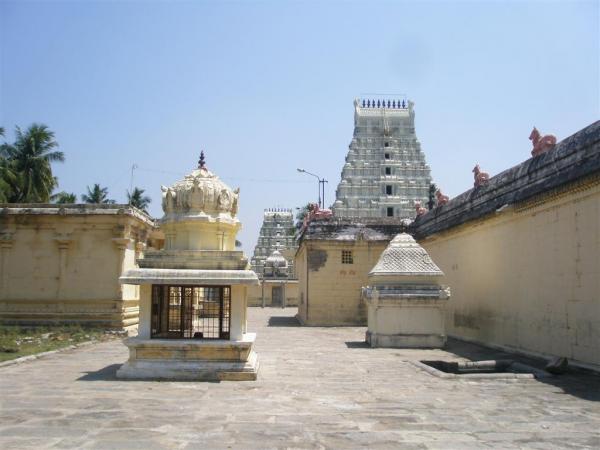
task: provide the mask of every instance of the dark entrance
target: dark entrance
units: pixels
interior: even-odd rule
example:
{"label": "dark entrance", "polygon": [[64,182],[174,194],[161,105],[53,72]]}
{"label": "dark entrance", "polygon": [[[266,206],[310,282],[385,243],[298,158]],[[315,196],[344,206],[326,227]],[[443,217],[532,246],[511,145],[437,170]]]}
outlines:
{"label": "dark entrance", "polygon": [[152,289],[151,338],[194,339],[229,339],[230,325],[230,308],[231,298],[229,286],[179,286],[153,285]]}
{"label": "dark entrance", "polygon": [[282,306],[283,304],[283,290],[282,286],[273,286],[272,289],[272,306]]}

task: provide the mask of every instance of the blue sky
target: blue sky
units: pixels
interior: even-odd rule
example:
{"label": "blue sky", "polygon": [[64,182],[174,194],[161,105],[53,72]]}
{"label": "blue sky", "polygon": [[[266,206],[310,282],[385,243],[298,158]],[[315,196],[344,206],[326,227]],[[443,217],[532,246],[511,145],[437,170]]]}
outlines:
{"label": "blue sky", "polygon": [[240,215],[244,227],[239,237],[249,255],[254,249],[264,207],[294,207],[316,200],[316,180],[296,172],[298,166],[328,178],[326,201],[332,203],[353,128],[353,99],[365,92],[404,94],[415,102],[417,134],[436,182],[451,197],[473,186],[471,169],[477,163],[492,175],[529,158],[531,126],[562,139],[600,118],[599,1],[411,2],[394,1],[334,2],[245,1],[241,2],[0,2],[0,124],[11,132],[14,126],[42,122],[54,130],[67,162],[55,166],[61,189],[79,194],[94,182],[108,187],[112,198],[124,202],[132,164],[137,163],[133,184],[144,188],[153,200],[151,214],[160,217],[160,185],[174,182],[195,167],[200,150],[205,149],[209,168],[231,185],[241,188]]}

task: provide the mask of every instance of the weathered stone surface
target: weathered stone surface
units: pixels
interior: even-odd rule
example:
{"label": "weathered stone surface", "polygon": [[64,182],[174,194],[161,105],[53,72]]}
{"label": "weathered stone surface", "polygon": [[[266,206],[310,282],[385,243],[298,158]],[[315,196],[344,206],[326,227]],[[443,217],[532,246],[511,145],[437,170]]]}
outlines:
{"label": "weathered stone surface", "polygon": [[597,448],[600,443],[600,377],[592,375],[571,373],[545,380],[447,380],[434,377],[412,366],[406,360],[508,359],[510,355],[450,340],[446,350],[370,349],[363,343],[365,327],[327,328],[294,327],[293,310],[251,308],[249,312],[250,327],[258,331],[255,348],[261,355],[261,370],[257,381],[231,383],[128,381],[115,379],[115,371],[127,358],[127,348],[118,342],[96,345],[55,355],[32,362],[0,369],[0,449],[83,448],[121,449],[142,448],[224,448],[245,449],[262,448],[337,449],[341,448],[440,449]]}

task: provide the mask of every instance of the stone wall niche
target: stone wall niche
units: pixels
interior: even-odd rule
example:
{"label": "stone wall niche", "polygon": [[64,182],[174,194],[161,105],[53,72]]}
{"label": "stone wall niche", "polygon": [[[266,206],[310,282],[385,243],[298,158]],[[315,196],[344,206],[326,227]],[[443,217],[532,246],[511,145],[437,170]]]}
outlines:
{"label": "stone wall niche", "polygon": [[369,274],[369,285],[363,288],[362,295],[368,306],[368,329],[365,340],[373,347],[410,348],[442,348],[446,341],[444,318],[444,306],[450,295],[450,289],[439,284],[440,279],[445,275],[422,248],[409,234],[403,233],[396,236],[382,254],[376,265]]}

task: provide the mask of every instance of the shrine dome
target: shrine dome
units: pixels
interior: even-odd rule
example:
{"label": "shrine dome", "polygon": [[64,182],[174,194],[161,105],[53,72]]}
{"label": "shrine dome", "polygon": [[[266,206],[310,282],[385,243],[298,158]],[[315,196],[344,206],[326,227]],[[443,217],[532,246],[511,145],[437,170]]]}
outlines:
{"label": "shrine dome", "polygon": [[161,186],[162,194],[162,207],[165,214],[160,221],[160,226],[165,235],[165,250],[210,250],[233,251],[235,247],[235,237],[242,225],[237,217],[239,194],[239,189],[233,190],[207,169],[203,151],[196,169],[169,187]]}
{"label": "shrine dome", "polygon": [[161,186],[162,194],[162,206],[164,213],[161,223],[183,221],[194,221],[223,222],[233,224],[239,222],[237,218],[239,193],[239,189],[233,190],[206,167],[204,155],[202,151],[198,167],[179,181],[168,187]]}
{"label": "shrine dome", "polygon": [[265,266],[267,266],[275,268],[286,268],[288,267],[288,263],[284,256],[277,250],[276,250],[272,252],[272,253],[265,261]]}
{"label": "shrine dome", "polygon": [[378,261],[369,274],[369,278],[376,277],[395,277],[399,276],[403,277],[410,276],[440,277],[444,275],[437,265],[433,261],[424,248],[416,242],[412,236],[406,233],[402,233],[394,237],[388,246],[381,255]]}

